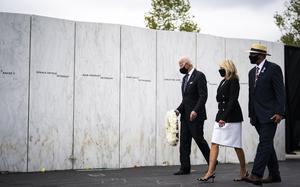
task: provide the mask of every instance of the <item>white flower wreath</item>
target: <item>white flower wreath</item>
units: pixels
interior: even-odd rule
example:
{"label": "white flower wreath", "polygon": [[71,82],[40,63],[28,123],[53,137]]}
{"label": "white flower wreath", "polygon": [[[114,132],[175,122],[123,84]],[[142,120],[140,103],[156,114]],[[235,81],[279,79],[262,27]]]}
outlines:
{"label": "white flower wreath", "polygon": [[166,115],[166,121],[165,126],[167,142],[172,146],[176,146],[178,142],[179,138],[179,122],[178,118],[175,113],[174,110],[170,110],[172,111],[168,111]]}

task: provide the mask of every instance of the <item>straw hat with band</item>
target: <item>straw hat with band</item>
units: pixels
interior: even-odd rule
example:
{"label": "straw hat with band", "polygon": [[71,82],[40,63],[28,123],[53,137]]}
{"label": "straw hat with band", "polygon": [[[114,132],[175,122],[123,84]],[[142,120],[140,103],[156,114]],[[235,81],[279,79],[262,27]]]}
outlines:
{"label": "straw hat with band", "polygon": [[252,44],[251,47],[251,49],[245,52],[253,53],[262,54],[266,55],[271,56],[268,52],[267,54],[267,47],[263,45],[255,43],[256,44]]}

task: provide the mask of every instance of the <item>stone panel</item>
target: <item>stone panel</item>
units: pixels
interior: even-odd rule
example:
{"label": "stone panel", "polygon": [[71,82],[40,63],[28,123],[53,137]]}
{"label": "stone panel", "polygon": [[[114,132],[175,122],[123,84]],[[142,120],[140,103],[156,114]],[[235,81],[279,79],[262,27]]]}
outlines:
{"label": "stone panel", "polygon": [[119,97],[120,93],[119,89],[120,75],[120,26],[116,25],[89,23],[76,23],[76,37],[75,80],[75,102],[74,125],[74,155],[76,159],[74,168],[119,168]]}
{"label": "stone panel", "polygon": [[[179,144],[175,147],[168,145],[165,133],[165,117],[167,111],[176,109],[182,101],[181,89],[182,75],[179,71],[178,61],[181,56],[186,56],[190,58],[195,66],[197,66],[196,57],[196,34],[192,33],[162,31],[158,31],[157,36],[157,144],[156,142],[157,150],[156,156],[157,160],[157,165],[179,165]],[[192,140],[191,163],[194,164],[198,164],[203,163],[204,159],[199,149]]]}
{"label": "stone panel", "polygon": [[0,13],[0,91],[0,127],[1,131],[0,136],[0,171],[25,172],[27,169],[27,145],[28,123],[28,96],[29,74],[29,58],[30,24],[30,16],[18,14]]}
{"label": "stone panel", "polygon": [[31,52],[30,85],[29,135],[29,146],[28,171],[37,171],[44,167],[47,170],[59,170],[72,168],[72,163],[69,159],[72,154],[73,132],[73,92],[74,76],[74,37],[75,29],[74,22],[36,16],[32,16]]}
{"label": "stone panel", "polygon": [[126,167],[143,166],[155,165],[155,140],[156,136],[155,125],[156,114],[155,116],[156,100],[156,31],[131,27],[123,26],[121,28],[121,99],[120,103],[121,107],[120,118],[120,168]]}

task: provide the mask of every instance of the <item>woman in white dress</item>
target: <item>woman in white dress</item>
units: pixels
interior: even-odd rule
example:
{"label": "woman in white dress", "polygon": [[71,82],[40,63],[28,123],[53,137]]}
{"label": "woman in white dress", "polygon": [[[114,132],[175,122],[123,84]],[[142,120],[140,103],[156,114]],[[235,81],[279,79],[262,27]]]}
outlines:
{"label": "woman in white dress", "polygon": [[210,155],[209,167],[207,173],[202,177],[196,180],[203,181],[207,181],[211,179],[213,183],[215,176],[215,171],[219,149],[219,145],[229,147],[233,147],[235,150],[240,163],[240,174],[241,178],[235,179],[233,181],[240,181],[242,177],[247,176],[244,152],[242,148],[242,124],[243,118],[241,108],[238,101],[239,91],[240,90],[239,81],[236,68],[231,60],[224,60],[220,65],[219,74],[225,78],[221,81],[217,90],[217,94],[216,99],[218,103],[218,112],[216,116],[213,132],[212,138],[211,142],[212,142],[211,148]]}

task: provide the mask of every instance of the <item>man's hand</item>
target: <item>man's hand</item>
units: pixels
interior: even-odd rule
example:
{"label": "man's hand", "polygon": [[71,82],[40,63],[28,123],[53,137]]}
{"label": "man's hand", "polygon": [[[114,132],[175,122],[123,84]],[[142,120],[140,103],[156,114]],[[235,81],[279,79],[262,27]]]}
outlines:
{"label": "man's hand", "polygon": [[192,121],[197,117],[197,113],[194,111],[192,111],[190,115],[190,121]]}
{"label": "man's hand", "polygon": [[218,124],[219,122],[219,127],[223,127],[225,125],[225,121],[221,120],[219,120]]}
{"label": "man's hand", "polygon": [[278,124],[278,122],[279,124],[282,119],[282,116],[278,114],[274,114],[276,115],[273,115],[270,119],[274,121],[274,122]]}

